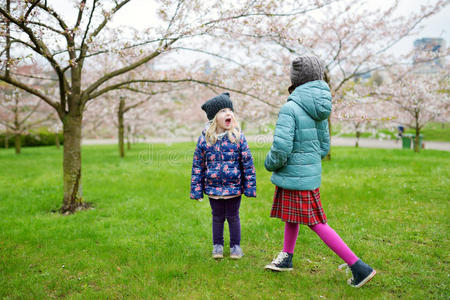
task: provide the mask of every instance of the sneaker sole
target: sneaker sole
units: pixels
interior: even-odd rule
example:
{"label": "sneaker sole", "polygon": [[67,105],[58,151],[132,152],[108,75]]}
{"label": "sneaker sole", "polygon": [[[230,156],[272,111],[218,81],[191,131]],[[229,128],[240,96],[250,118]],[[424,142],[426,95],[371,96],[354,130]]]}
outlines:
{"label": "sneaker sole", "polygon": [[242,257],[243,256],[230,255],[230,258],[233,259],[238,260],[236,259],[241,259]]}
{"label": "sneaker sole", "polygon": [[216,259],[222,259],[223,257],[223,255],[217,254],[213,255],[213,258]]}
{"label": "sneaker sole", "polygon": [[280,272],[291,271],[294,269],[292,268],[280,268],[273,265],[266,265],[265,268],[267,270],[275,271]]}
{"label": "sneaker sole", "polygon": [[376,270],[373,270],[366,278],[357,285],[350,285],[355,288],[359,288],[361,287],[372,279],[376,274]]}

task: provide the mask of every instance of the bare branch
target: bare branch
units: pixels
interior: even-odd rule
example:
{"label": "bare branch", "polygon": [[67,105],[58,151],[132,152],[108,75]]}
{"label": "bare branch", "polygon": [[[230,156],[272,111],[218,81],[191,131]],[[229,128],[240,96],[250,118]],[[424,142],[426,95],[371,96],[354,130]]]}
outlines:
{"label": "bare branch", "polygon": [[[76,29],[80,24],[82,19],[83,11],[85,7],[86,3],[86,0],[82,0],[80,3],[78,14],[77,20],[75,24],[74,29]],[[94,2],[95,4],[95,1]]]}
{"label": "bare branch", "polygon": [[416,20],[413,24],[404,34],[400,36],[395,40],[393,41],[384,48],[378,51],[375,55],[378,55],[390,49],[404,38],[408,36],[411,32],[413,30],[425,19],[429,17],[435,13],[434,11],[431,11],[427,14],[422,16]]}
{"label": "bare branch", "polygon": [[156,80],[146,79],[130,80],[109,86],[101,90],[96,93],[91,95],[88,100],[93,99],[103,94],[112,90],[118,89],[126,85],[134,83],[181,83],[190,82],[200,84],[205,86],[209,86],[218,88],[226,90],[240,94],[248,96],[274,108],[278,108],[279,107],[257,96],[251,94],[247,92],[240,90],[223,86],[215,83],[196,79],[187,78],[187,79],[172,80],[166,79],[168,80]]}
{"label": "bare branch", "polygon": [[[12,44],[10,34],[10,21],[8,20],[6,20],[6,45],[5,49],[6,53],[5,75],[7,77],[11,76],[10,75],[10,70],[11,46]],[[10,12],[10,0],[7,0],[7,3],[6,8],[9,15]]]}
{"label": "bare branch", "polygon": [[29,21],[26,23],[30,24],[35,25],[42,27],[43,27],[52,31],[61,35],[65,36],[66,34],[66,33],[62,31],[52,27],[46,24],[39,22],[33,21]]}
{"label": "bare branch", "polygon": [[0,120],[0,124],[4,125],[4,126],[9,128],[10,129],[14,131],[16,130],[16,128],[10,124],[6,122],[1,119]]}
{"label": "bare branch", "polygon": [[151,97],[149,97],[136,103],[125,108],[123,112],[125,113],[132,109],[136,108],[137,107],[150,100]]}
{"label": "bare branch", "polygon": [[22,126],[36,111],[40,105],[41,103],[41,101],[38,101],[36,105],[33,108],[22,120],[22,121],[19,122],[19,125]]}
{"label": "bare branch", "polygon": [[217,19],[209,21],[201,25],[201,27],[207,26],[225,21],[229,21],[238,19],[243,18],[255,16],[275,17],[294,16],[304,14],[313,11],[318,10],[335,2],[337,2],[340,0],[333,0],[317,6],[316,7],[308,8],[303,10],[295,11],[287,13],[271,13],[267,12],[255,13],[245,13],[238,15],[222,19]]}
{"label": "bare branch", "polygon": [[31,12],[34,8],[40,1],[41,0],[35,0],[27,11],[24,17],[25,21],[26,20]]}
{"label": "bare branch", "polygon": [[23,74],[14,72],[10,72],[10,74],[11,74],[22,77],[37,79],[42,80],[54,81],[58,81],[57,79],[49,77],[34,76],[32,75]]}
{"label": "bare branch", "polygon": [[24,129],[28,129],[42,123],[53,120],[55,119],[52,116],[52,114],[48,114],[47,116],[42,119],[36,121],[28,124],[25,127],[24,125]]}
{"label": "bare branch", "polygon": [[[34,35],[33,31],[24,24],[25,23],[14,18],[7,12],[0,7],[0,13],[8,19],[9,21],[14,23],[26,33],[32,42],[35,46],[31,48],[48,60],[57,74],[59,79],[60,88],[60,92],[61,102],[64,102],[66,98],[66,89],[69,85],[68,81],[63,72],[57,61],[55,60],[50,51],[44,43]],[[39,3],[37,4],[40,8],[42,6],[46,10],[50,12],[54,10],[52,10]],[[68,39],[70,38],[67,36],[65,37]]]}
{"label": "bare branch", "polygon": [[133,92],[147,95],[152,96],[158,94],[166,93],[176,91],[181,90],[181,88],[179,89],[171,88],[170,90],[154,91],[148,92],[138,89],[127,86],[122,86],[117,89],[119,89],[128,90]]}
{"label": "bare branch", "polygon": [[56,19],[63,30],[64,32],[68,32],[68,28],[69,29],[67,25],[64,21],[56,12],[56,11],[48,6],[47,7],[47,3],[43,4],[41,3],[37,3],[37,6],[51,15]]}
{"label": "bare branch", "polygon": [[114,7],[109,15],[105,17],[101,24],[90,34],[89,39],[91,39],[98,35],[105,26],[109,20],[112,15],[114,14],[126,4],[131,0],[124,0],[119,3],[116,3],[116,6]]}
{"label": "bare branch", "polygon": [[[134,63],[105,75],[92,84],[84,91],[83,91],[82,95],[83,103],[90,99],[92,99],[102,94],[98,92],[94,97],[91,95],[95,89],[96,89],[101,85],[107,81],[115,77],[130,71],[144,64],[153,59],[162,53],[164,51],[158,50],[149,55],[141,59]],[[166,49],[177,40],[173,40],[163,48]]]}
{"label": "bare branch", "polygon": [[181,6],[184,1],[185,0],[178,0],[177,6],[173,16],[172,17],[170,21],[166,30],[166,33],[168,33],[175,20],[176,17]]}
{"label": "bare branch", "polygon": [[38,54],[42,56],[43,56],[39,49],[32,45],[22,40],[16,39],[17,38],[12,38],[11,41],[11,43],[17,43],[22,44],[36,52]]}
{"label": "bare branch", "polygon": [[177,49],[189,51],[197,52],[205,54],[216,57],[221,59],[226,60],[233,63],[238,65],[242,67],[244,67],[246,66],[230,58],[222,56],[218,54],[203,50],[199,49],[190,48],[184,47],[175,47],[171,49],[177,50]]}
{"label": "bare branch", "polygon": [[58,111],[59,109],[59,104],[36,89],[29,86],[10,77],[9,78],[2,75],[0,75],[0,80],[2,80],[16,87],[28,92],[33,95],[37,96],[54,108],[54,109]]}
{"label": "bare branch", "polygon": [[[89,18],[82,41],[80,45],[80,51],[81,49],[79,56],[77,60],[78,62],[84,56],[87,50],[87,48],[85,44],[85,40],[87,36],[89,29],[93,16],[95,9],[97,1],[98,0],[94,0],[93,3],[93,7],[90,14]],[[85,49],[84,51],[82,50]]]}

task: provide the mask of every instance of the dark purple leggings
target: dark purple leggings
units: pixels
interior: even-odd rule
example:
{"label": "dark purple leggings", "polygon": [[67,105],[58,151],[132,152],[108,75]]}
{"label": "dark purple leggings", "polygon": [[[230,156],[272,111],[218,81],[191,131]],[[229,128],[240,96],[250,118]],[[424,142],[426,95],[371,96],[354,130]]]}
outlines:
{"label": "dark purple leggings", "polygon": [[240,204],[241,200],[241,196],[237,196],[237,197],[229,199],[209,199],[212,211],[212,222],[213,244],[217,244],[224,245],[224,240],[223,235],[225,218],[228,221],[230,234],[230,248],[236,245],[240,245],[241,234],[241,230],[239,212]]}

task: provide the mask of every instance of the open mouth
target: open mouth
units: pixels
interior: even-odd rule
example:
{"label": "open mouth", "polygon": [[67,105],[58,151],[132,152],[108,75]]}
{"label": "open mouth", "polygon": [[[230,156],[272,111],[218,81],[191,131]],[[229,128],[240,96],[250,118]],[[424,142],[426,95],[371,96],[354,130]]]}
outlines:
{"label": "open mouth", "polygon": [[226,126],[230,126],[231,125],[231,121],[232,121],[231,117],[225,119],[225,124]]}

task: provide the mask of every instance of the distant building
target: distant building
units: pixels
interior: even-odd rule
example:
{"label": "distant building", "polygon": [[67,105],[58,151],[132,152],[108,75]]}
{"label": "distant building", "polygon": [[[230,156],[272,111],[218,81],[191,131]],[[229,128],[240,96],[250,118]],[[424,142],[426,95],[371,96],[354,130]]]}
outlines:
{"label": "distant building", "polygon": [[418,72],[423,73],[434,73],[438,72],[444,68],[445,64],[445,59],[442,54],[445,53],[446,47],[446,43],[444,39],[440,38],[422,38],[414,41],[414,48],[413,65],[417,66]]}

